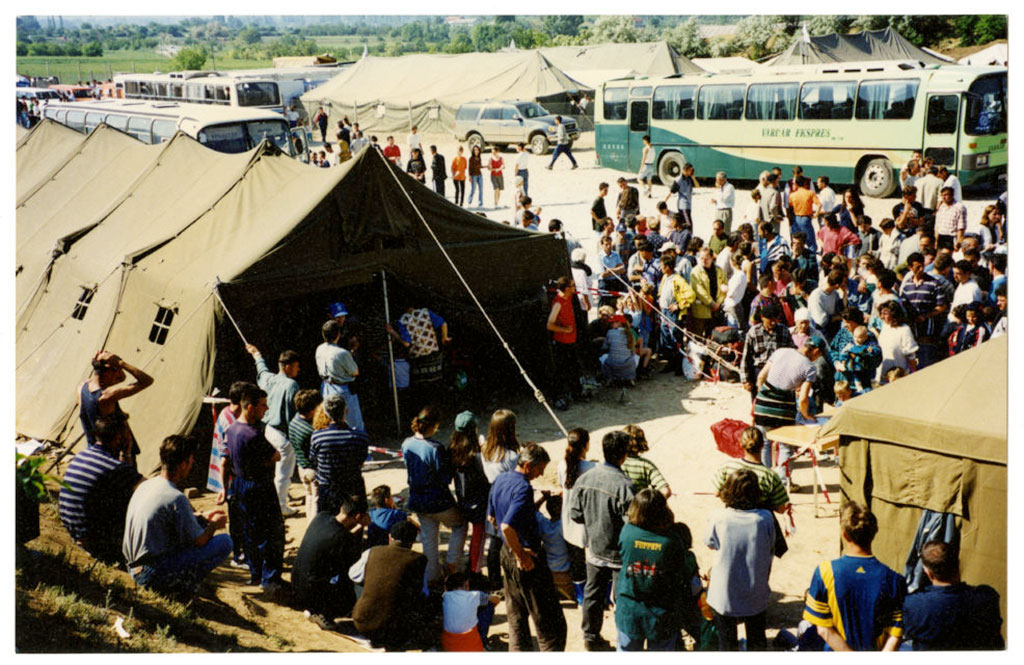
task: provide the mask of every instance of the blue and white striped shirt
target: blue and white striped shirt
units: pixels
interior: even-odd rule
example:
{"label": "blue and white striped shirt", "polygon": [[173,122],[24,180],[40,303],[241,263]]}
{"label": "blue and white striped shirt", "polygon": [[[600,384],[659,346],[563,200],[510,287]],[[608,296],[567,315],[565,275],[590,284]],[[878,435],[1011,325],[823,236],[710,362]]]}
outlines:
{"label": "blue and white striped shirt", "polygon": [[118,460],[102,445],[91,445],[76,455],[68,466],[63,479],[69,487],[62,488],[59,495],[58,510],[61,521],[72,538],[80,542],[87,551],[101,559],[104,554],[119,558],[128,503],[141,476],[132,465]]}

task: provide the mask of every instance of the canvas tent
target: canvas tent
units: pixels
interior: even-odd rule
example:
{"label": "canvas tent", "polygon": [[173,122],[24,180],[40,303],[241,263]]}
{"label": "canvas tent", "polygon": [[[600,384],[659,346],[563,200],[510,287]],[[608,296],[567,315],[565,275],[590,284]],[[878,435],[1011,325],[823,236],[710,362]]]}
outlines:
{"label": "canvas tent", "polygon": [[331,128],[344,116],[359,124],[362,130],[407,132],[415,124],[422,133],[451,131],[459,104],[472,101],[516,99],[534,101],[565,101],[569,93],[594,92],[570,78],[537,51],[513,52],[459,54],[414,54],[395,58],[377,57],[363,58],[324,84],[303,94],[300,99],[311,118],[322,104],[330,117]]}
{"label": "canvas tent", "polygon": [[913,45],[891,27],[883,30],[863,32],[843,35],[835,33],[827,35],[798,38],[786,51],[765,63],[770,66],[872,61],[909,60],[918,61],[928,64],[945,64],[942,60],[931,55]]}
{"label": "canvas tent", "polygon": [[662,77],[678,74],[701,74],[706,72],[678,52],[665,41],[634,43],[612,43],[578,46],[564,46],[538,49],[548,60],[572,78],[595,89],[603,82],[616,78],[620,78],[632,71],[636,75],[651,77]]}
{"label": "canvas tent", "polygon": [[[16,431],[25,436],[69,442],[77,437],[76,387],[88,376],[91,352],[106,347],[155,376],[155,385],[124,402],[142,449],[140,468],[148,472],[156,465],[158,442],[169,433],[189,431],[201,411],[201,401],[219,372],[222,391],[232,380],[251,375],[252,368],[212,289],[220,279],[219,293],[249,340],[275,354],[295,341],[289,334],[305,323],[318,328],[326,317],[326,304],[382,272],[418,297],[446,305],[445,317],[459,322],[462,336],[483,345],[493,337],[454,276],[418,215],[419,209],[525,365],[543,363],[546,346],[544,281],[569,272],[564,241],[553,235],[526,232],[467,213],[391,167],[376,150],[367,150],[338,168],[315,169],[279,154],[268,144],[240,156],[212,152],[181,132],[157,150],[153,161],[129,185],[109,187],[107,210],[56,259],[18,327],[16,342]],[[126,137],[103,125],[88,139],[95,151]],[[225,368],[224,357],[247,361]],[[94,288],[83,312],[83,291]],[[314,346],[296,348],[311,356]]]}
{"label": "canvas tent", "polygon": [[997,43],[959,59],[958,64],[976,66],[1008,66],[1008,42]]}
{"label": "canvas tent", "polygon": [[821,430],[819,437],[840,435],[841,490],[845,499],[866,503],[878,518],[879,530],[872,549],[877,559],[902,574],[924,511],[953,515],[960,532],[961,574],[969,584],[988,584],[1001,593],[1002,613],[1006,617],[1007,571],[1007,413],[1008,336],[1002,336],[845,403]]}

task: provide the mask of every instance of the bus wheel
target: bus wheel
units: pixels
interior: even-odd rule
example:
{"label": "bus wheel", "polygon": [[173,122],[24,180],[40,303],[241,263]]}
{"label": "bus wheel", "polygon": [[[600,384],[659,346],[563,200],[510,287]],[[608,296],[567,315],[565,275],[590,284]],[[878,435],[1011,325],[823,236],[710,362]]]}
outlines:
{"label": "bus wheel", "polygon": [[675,152],[669,152],[662,156],[658,169],[658,176],[662,185],[669,186],[671,182],[677,179],[682,172],[682,169],[686,161],[681,153]]}
{"label": "bus wheel", "polygon": [[862,172],[859,184],[861,191],[867,196],[878,198],[887,197],[895,188],[895,179],[891,162],[884,158],[875,158],[868,161]]}
{"label": "bus wheel", "polygon": [[531,152],[536,155],[544,155],[549,150],[549,142],[543,134],[536,134],[531,138],[529,143]]}

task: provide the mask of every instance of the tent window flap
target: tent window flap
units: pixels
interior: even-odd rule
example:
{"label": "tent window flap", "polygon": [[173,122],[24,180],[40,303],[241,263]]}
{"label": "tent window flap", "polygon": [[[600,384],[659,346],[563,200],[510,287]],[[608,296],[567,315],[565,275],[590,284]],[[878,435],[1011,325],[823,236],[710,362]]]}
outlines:
{"label": "tent window flap", "polygon": [[149,334],[149,341],[162,346],[166,341],[169,330],[174,318],[176,308],[162,306],[158,304],[158,310],[152,327]]}

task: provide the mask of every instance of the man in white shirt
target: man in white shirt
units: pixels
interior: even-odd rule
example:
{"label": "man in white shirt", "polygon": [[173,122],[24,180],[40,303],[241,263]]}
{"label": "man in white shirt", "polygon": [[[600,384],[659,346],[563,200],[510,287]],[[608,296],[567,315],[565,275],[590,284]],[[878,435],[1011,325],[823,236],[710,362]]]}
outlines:
{"label": "man in white shirt", "polygon": [[715,261],[715,265],[722,269],[728,281],[731,278],[734,271],[731,259],[736,247],[740,244],[741,236],[737,233],[731,233],[726,240],[726,244],[717,255]]}
{"label": "man in white shirt", "polygon": [[814,289],[808,298],[808,308],[811,318],[812,325],[818,330],[824,333],[827,339],[831,339],[836,333],[841,321],[840,311],[842,307],[842,297],[838,290],[844,280],[842,271],[834,270],[828,274],[824,284]]}
{"label": "man in white shirt", "polygon": [[732,211],[735,201],[735,190],[732,184],[727,182],[726,172],[720,170],[716,175],[716,179],[715,183],[716,189],[714,197],[710,200],[716,209],[716,214],[715,219],[721,220],[723,224],[725,232],[730,234],[732,221]]}
{"label": "man in white shirt", "polygon": [[939,200],[939,194],[943,184],[943,180],[938,177],[938,169],[932,165],[929,169],[927,174],[916,183],[919,195],[918,199],[926,211],[932,212],[937,208]]}
{"label": "man in white shirt", "polygon": [[948,318],[949,323],[955,325],[956,321],[953,314],[958,306],[983,301],[983,292],[976,282],[972,275],[970,262],[962,259],[953,265],[953,278],[957,284],[950,307]]}
{"label": "man in white shirt", "polygon": [[365,138],[360,130],[353,130],[353,139],[350,145],[350,151],[353,156],[357,154],[369,144],[369,140]]}
{"label": "man in white shirt", "polygon": [[521,142],[517,144],[517,153],[515,163],[515,175],[522,178],[523,195],[529,196],[528,190],[529,178],[529,173],[528,169],[529,161],[529,153],[527,152],[525,144]]}
{"label": "man in white shirt", "polygon": [[407,136],[407,142],[410,154],[414,148],[420,150],[421,154],[423,153],[421,145],[421,138],[418,132],[418,128],[415,124],[411,129],[411,133]]}
{"label": "man in white shirt", "polygon": [[[826,176],[819,176],[817,180],[817,185],[818,189],[817,194],[820,206],[815,215],[820,218],[834,210],[837,204],[837,199],[835,191],[830,186],[830,179]],[[819,225],[822,223],[819,218]]]}
{"label": "man in white shirt", "polygon": [[962,187],[960,182],[956,176],[951,174],[946,166],[939,166],[937,175],[943,182],[942,189],[949,187],[953,189],[953,201],[959,203],[963,201],[962,193]]}

